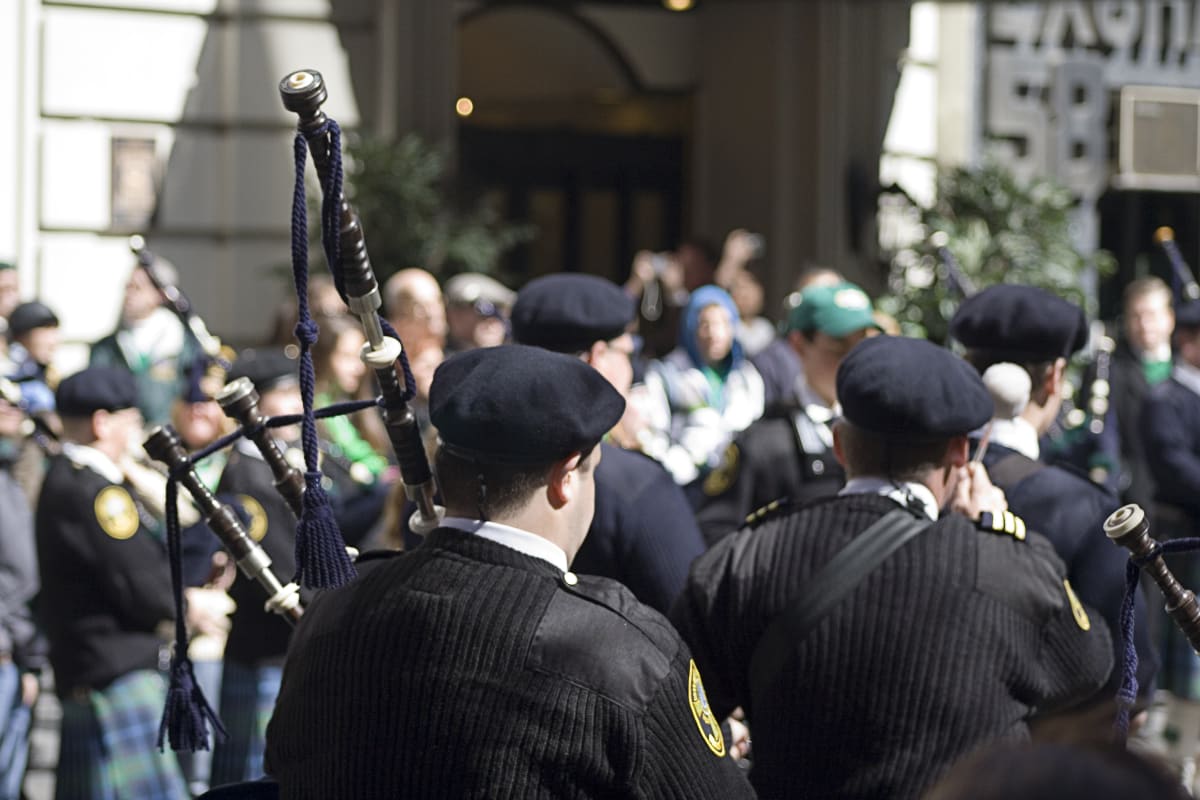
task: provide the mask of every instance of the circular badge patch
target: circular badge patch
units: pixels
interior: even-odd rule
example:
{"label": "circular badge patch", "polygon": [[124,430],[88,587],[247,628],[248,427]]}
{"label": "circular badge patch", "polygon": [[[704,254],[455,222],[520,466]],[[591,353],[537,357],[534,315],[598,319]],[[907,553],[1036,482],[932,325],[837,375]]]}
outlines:
{"label": "circular badge patch", "polygon": [[726,752],[723,736],[719,723],[715,719],[708,702],[699,672],[693,659],[689,664],[688,693],[688,702],[699,731],[709,749],[718,757],[723,757]]}
{"label": "circular badge patch", "polygon": [[1087,631],[1091,628],[1090,620],[1085,609],[1082,605],[1070,584],[1068,579],[1064,578],[1063,582],[1070,604],[1073,615],[1077,624],[1082,630]]}
{"label": "circular badge patch", "polygon": [[111,485],[98,492],[94,502],[94,512],[101,529],[110,537],[117,540],[127,540],[138,531],[139,519],[136,507],[132,497],[122,486]]}
{"label": "circular badge patch", "polygon": [[265,510],[257,500],[249,495],[240,494],[236,497],[249,518],[249,528],[247,532],[250,538],[256,542],[260,542],[266,535],[268,528],[268,520]]}

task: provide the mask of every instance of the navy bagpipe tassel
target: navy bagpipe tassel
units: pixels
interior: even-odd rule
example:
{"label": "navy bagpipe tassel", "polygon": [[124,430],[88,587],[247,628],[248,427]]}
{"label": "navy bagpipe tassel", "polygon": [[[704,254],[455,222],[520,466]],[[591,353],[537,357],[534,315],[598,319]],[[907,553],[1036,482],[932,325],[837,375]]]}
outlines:
{"label": "navy bagpipe tassel", "polygon": [[[308,269],[307,208],[304,177],[307,160],[307,143],[304,134],[297,132],[294,145],[295,175],[291,225],[292,264],[298,305],[298,320],[295,331],[300,347],[300,384],[303,404],[302,441],[306,470],[302,513],[297,528],[296,556],[297,570],[293,580],[311,588],[335,588],[352,580],[356,573],[326,495],[322,488],[314,407],[315,379],[311,350],[319,335],[319,328],[311,317],[308,301]],[[325,123],[331,135],[330,147],[335,176],[328,185],[323,185],[322,232],[325,253],[331,271],[336,275],[338,256],[336,217],[331,197],[340,192],[340,139],[336,123],[330,120]]]}
{"label": "navy bagpipe tassel", "polygon": [[320,472],[305,472],[306,489],[303,498],[303,512],[297,528],[296,555],[298,567],[308,586],[329,588],[343,585],[355,577],[356,571],[352,561],[347,552],[328,499],[321,485],[322,476]]}
{"label": "navy bagpipe tassel", "polygon": [[222,740],[226,735],[225,728],[195,680],[191,663],[185,652],[182,657],[176,656],[172,658],[170,672],[170,685],[159,733],[158,745],[161,751],[166,737],[174,751],[210,750],[208,734],[210,725]]}
{"label": "navy bagpipe tassel", "polygon": [[205,697],[201,688],[194,678],[193,666],[188,656],[188,639],[185,620],[183,592],[181,534],[178,516],[178,483],[173,475],[168,478],[166,490],[166,517],[168,552],[172,577],[175,611],[175,643],[170,665],[168,694],[157,741],[159,749],[163,750],[168,740],[172,749],[193,751],[209,749],[208,731],[210,724],[222,740],[226,734],[225,728]]}

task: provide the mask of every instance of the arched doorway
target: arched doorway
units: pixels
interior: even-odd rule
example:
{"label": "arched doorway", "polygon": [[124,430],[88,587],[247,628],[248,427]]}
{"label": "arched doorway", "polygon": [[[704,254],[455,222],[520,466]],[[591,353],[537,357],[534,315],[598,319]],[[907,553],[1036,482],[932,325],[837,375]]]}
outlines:
{"label": "arched doorway", "polygon": [[493,195],[509,218],[530,220],[538,227],[537,239],[510,254],[505,269],[516,282],[553,271],[583,271],[621,281],[626,277],[633,253],[642,248],[659,249],[673,245],[680,236],[684,217],[685,151],[691,116],[689,93],[648,91],[612,36],[576,12],[539,6],[506,4],[481,9],[459,20],[459,95],[470,100],[472,112],[459,120],[458,147],[462,177]]}

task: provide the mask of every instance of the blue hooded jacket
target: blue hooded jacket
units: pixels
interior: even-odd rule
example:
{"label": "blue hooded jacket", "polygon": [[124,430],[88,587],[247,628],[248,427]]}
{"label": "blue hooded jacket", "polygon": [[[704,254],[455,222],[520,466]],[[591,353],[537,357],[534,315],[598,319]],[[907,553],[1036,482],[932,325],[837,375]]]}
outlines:
{"label": "blue hooded jacket", "polygon": [[707,285],[694,290],[681,320],[680,343],[688,354],[691,361],[696,368],[703,369],[707,366],[697,347],[696,334],[700,312],[709,306],[718,305],[727,310],[735,333],[730,353],[718,367],[720,374],[725,374],[741,365],[744,356],[742,346],[736,335],[739,313],[731,296],[724,290],[714,285]]}

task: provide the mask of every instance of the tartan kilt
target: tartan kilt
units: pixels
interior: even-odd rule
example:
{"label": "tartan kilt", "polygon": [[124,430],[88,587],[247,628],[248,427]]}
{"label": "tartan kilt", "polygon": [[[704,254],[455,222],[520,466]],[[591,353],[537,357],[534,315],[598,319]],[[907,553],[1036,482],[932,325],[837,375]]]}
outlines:
{"label": "tartan kilt", "polygon": [[56,797],[65,800],[176,800],[189,797],[175,754],[158,750],[157,741],[166,695],[166,683],[158,671],[136,670],[123,676],[102,690],[84,690],[62,701],[61,747],[56,775]]}
{"label": "tartan kilt", "polygon": [[218,742],[214,751],[210,785],[214,787],[232,783],[257,780],[265,775],[264,763],[266,730],[279,692],[283,668],[279,666],[253,667],[226,660],[222,677],[220,700],[220,717],[227,731],[226,739]]}

